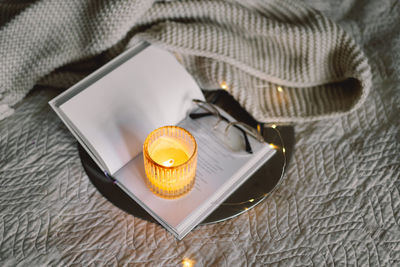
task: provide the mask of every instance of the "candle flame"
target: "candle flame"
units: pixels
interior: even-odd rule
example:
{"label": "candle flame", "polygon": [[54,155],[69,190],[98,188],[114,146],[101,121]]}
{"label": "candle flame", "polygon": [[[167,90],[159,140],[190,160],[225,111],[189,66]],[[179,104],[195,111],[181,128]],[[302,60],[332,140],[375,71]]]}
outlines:
{"label": "candle flame", "polygon": [[170,159],[168,160],[163,162],[162,165],[167,167],[171,167],[174,163],[174,159]]}

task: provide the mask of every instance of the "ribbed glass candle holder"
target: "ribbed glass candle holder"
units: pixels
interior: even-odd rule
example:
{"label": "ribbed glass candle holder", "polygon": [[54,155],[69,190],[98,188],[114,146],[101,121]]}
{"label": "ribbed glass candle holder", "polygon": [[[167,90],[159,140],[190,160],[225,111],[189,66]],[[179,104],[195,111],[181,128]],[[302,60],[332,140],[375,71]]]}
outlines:
{"label": "ribbed glass candle holder", "polygon": [[197,161],[197,145],[194,137],[186,130],[177,126],[165,126],[155,130],[148,135],[144,143],[143,149],[145,172],[147,177],[146,182],[152,192],[161,197],[170,199],[177,198],[189,192],[194,186]]}

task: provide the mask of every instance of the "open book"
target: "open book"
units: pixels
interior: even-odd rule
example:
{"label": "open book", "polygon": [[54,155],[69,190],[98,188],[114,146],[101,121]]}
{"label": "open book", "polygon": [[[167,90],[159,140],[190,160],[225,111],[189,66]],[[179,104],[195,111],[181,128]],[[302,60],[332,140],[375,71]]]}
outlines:
{"label": "open book", "polygon": [[[171,53],[143,43],[128,50],[83,80],[49,102],[51,106],[76,138],[102,170],[116,180],[116,184],[138,203],[162,225],[174,234],[180,240],[223,202],[228,196],[244,182],[264,163],[276,152],[265,144],[260,143],[248,136],[254,154],[234,154],[216,137],[210,122],[211,117],[206,117],[196,120],[189,118],[188,113],[197,111],[192,99],[204,99],[201,89]],[[198,161],[194,188],[183,197],[171,200],[158,197],[147,188],[142,151],[144,141],[149,133],[155,129],[167,125],[177,125],[186,129],[194,136],[198,145]],[[226,118],[233,120],[229,115],[220,110]]]}

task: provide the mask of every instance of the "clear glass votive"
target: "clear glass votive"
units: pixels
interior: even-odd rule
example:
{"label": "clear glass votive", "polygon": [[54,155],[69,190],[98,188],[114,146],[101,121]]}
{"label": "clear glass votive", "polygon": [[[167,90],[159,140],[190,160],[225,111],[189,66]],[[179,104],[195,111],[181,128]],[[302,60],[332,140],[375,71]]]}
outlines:
{"label": "clear glass votive", "polygon": [[194,186],[197,161],[197,144],[194,137],[186,130],[177,126],[164,126],[155,130],[148,135],[143,146],[143,150],[145,171],[147,178],[146,183],[152,192],[161,197],[170,199],[177,198],[189,192]]}

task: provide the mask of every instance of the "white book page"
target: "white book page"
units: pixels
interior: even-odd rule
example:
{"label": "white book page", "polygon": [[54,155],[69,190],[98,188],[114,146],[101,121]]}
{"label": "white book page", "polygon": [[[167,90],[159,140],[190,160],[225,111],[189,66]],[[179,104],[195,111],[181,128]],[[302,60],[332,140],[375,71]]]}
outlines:
{"label": "white book page", "polygon": [[110,175],[114,173],[142,151],[142,146],[147,136],[152,130],[165,125],[174,125],[183,119],[192,105],[192,98],[204,99],[201,90],[193,79],[179,63],[171,53],[152,46],[150,46],[60,106],[60,108],[68,118],[95,150],[105,163]]}
{"label": "white book page", "polygon": [[246,154],[236,155],[214,136],[208,116],[197,120],[193,120],[189,118],[178,124],[192,133],[195,138],[198,145],[198,162],[195,181],[195,185],[191,192],[180,198],[173,200],[164,199],[157,196],[148,189],[145,183],[146,178],[144,168],[143,158],[141,154],[122,168],[113,177],[126,189],[132,193],[131,196],[144,204],[154,214],[180,234],[178,229],[183,229],[194,220],[200,215],[205,208],[215,209],[219,203],[210,203],[212,199],[216,199],[225,192],[224,191],[241,178],[244,173],[263,157],[267,160],[276,152],[267,145],[259,143],[252,138],[249,138],[254,154]]}

